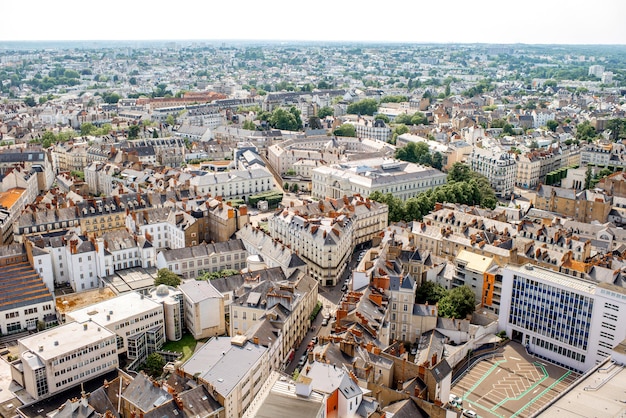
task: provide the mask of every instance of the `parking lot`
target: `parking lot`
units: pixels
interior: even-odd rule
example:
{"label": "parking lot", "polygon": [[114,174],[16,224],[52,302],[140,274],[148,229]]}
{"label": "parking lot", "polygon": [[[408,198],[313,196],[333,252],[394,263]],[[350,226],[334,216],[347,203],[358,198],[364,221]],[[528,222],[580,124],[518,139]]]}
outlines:
{"label": "parking lot", "polygon": [[579,375],[573,372],[545,362],[528,355],[520,344],[512,342],[506,345],[502,354],[485,360],[480,361],[476,364],[456,382],[452,386],[451,392],[462,399],[462,408],[475,411],[480,417],[528,417],[545,405],[573,382]]}

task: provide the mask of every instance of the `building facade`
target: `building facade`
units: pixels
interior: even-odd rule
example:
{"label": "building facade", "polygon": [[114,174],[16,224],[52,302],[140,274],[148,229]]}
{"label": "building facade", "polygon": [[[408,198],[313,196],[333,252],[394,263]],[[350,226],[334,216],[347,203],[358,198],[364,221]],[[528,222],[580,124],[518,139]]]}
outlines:
{"label": "building facade", "polygon": [[626,337],[626,328],[620,325],[626,321],[626,291],[623,287],[605,283],[600,283],[545,269],[527,264],[521,267],[508,267],[502,270],[502,289],[501,308],[499,316],[499,329],[504,330],[512,340],[521,342],[532,353],[564,366],[581,372],[585,372],[601,362],[610,355],[612,349]]}

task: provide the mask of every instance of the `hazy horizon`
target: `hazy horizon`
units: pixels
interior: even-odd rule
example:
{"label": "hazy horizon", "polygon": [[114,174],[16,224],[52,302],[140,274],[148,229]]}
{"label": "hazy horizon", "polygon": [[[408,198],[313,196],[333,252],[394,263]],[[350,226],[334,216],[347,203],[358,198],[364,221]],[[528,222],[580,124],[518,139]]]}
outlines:
{"label": "hazy horizon", "polygon": [[387,8],[375,3],[375,7],[353,0],[338,2],[320,0],[310,5],[298,7],[286,0],[275,0],[264,3],[248,0],[231,3],[196,3],[183,0],[174,4],[158,0],[149,4],[111,0],[95,10],[76,0],[60,0],[55,2],[28,0],[24,2],[11,1],[2,6],[4,15],[13,17],[4,20],[0,30],[0,45],[7,42],[78,41],[92,42],[103,41],[239,42],[244,41],[267,42],[299,42],[435,44],[626,45],[626,28],[620,20],[626,10],[626,3],[615,0],[596,0],[590,8],[588,1],[572,0],[566,4],[536,0],[506,4],[493,0],[478,0],[472,1],[450,0],[444,4],[426,3],[394,4]]}

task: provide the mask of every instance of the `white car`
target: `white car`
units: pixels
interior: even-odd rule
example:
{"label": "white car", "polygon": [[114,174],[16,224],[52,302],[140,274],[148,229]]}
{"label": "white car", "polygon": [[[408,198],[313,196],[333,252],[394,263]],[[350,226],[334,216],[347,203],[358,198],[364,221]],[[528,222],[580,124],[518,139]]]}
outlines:
{"label": "white car", "polygon": [[476,412],[472,410],[465,409],[463,412],[463,416],[470,418],[477,418],[478,416]]}
{"label": "white car", "polygon": [[462,405],[462,398],[458,396],[451,393],[449,396],[449,401],[450,403],[454,403],[458,405]]}

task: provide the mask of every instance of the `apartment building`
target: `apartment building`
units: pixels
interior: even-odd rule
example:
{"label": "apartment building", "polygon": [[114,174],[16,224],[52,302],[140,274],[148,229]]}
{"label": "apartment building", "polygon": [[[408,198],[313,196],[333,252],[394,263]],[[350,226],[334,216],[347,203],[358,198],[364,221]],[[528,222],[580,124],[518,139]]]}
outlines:
{"label": "apartment building", "polygon": [[384,194],[390,193],[394,196],[404,200],[414,197],[423,192],[434,188],[446,183],[446,175],[433,168],[387,158],[376,158],[343,163],[334,165],[318,167],[312,170],[312,196],[319,199],[331,198],[336,199],[357,194],[367,197],[377,190]]}
{"label": "apartment building", "polygon": [[86,166],[80,171],[83,171],[85,176],[85,181],[88,185],[89,193],[96,196],[111,196],[114,189],[116,189],[118,183],[123,183],[121,173],[121,169],[115,164],[98,161],[93,161]]}
{"label": "apartment building", "polygon": [[278,242],[270,235],[260,228],[251,226],[253,224],[246,224],[236,234],[237,238],[241,240],[249,255],[246,261],[248,271],[255,271],[259,269],[280,267],[286,277],[290,277],[297,272],[307,274],[308,270],[307,263],[292,249]]}
{"label": "apartment building", "polygon": [[536,150],[517,156],[517,171],[515,185],[524,188],[534,188],[541,183],[545,183],[547,174],[561,168],[570,166],[570,154],[579,154],[579,149],[575,148],[555,148],[551,147],[546,150]]}
{"label": "apartment building", "polygon": [[608,165],[622,167],[626,166],[626,158],[624,155],[626,151],[626,147],[622,144],[618,143],[597,143],[592,144],[586,144],[581,147],[581,165],[585,165],[592,164],[598,166],[604,166]]}
{"label": "apartment building", "polygon": [[225,325],[225,315],[224,296],[208,281],[201,281],[189,280],[180,284],[178,288],[182,292],[185,306],[184,310],[186,327],[196,340],[225,334],[226,330]]}
{"label": "apartment building", "polygon": [[0,176],[3,176],[17,165],[21,165],[24,170],[35,173],[37,180],[38,188],[39,192],[47,191],[51,188],[55,177],[53,169],[49,159],[45,152],[19,149],[19,151],[13,149],[0,152]]}
{"label": "apartment building", "polygon": [[160,349],[166,340],[166,324],[163,304],[135,292],[129,292],[108,300],[66,313],[65,318],[66,322],[76,321],[82,323],[90,321],[116,334],[116,344],[118,354],[126,354],[129,359],[134,360],[138,363],[142,362],[148,355]]}
{"label": "apartment building", "polygon": [[588,223],[595,221],[605,223],[612,208],[613,201],[612,197],[600,192],[585,190],[578,192],[574,190],[557,187],[541,185],[537,190],[534,207],[558,214],[562,216],[570,217],[577,221]]}
{"label": "apartment building", "polygon": [[268,318],[273,326],[281,330],[283,337],[283,346],[281,351],[285,355],[293,348],[299,345],[309,329],[309,316],[313,310],[317,301],[318,285],[310,276],[304,276],[296,282],[286,281],[278,269],[272,279],[263,281],[244,290],[230,305],[230,326],[229,335],[244,334],[265,318]]}
{"label": "apartment building", "polygon": [[11,365],[11,378],[22,386],[33,399],[42,399],[78,385],[83,382],[114,370],[118,367],[118,356],[115,333],[87,319],[66,324],[22,338],[18,340],[19,361]]}
{"label": "apartment building", "polygon": [[513,194],[517,170],[516,161],[514,155],[502,150],[497,146],[485,148],[475,147],[469,157],[469,165],[472,170],[486,177],[489,181],[497,197],[506,198]]}
{"label": "apartment building", "polygon": [[221,242],[207,244],[202,244],[190,247],[160,251],[157,255],[156,260],[156,264],[157,268],[167,268],[173,272],[184,277],[186,279],[194,279],[199,277],[208,272],[216,272],[224,270],[243,270],[246,266],[246,260],[248,255],[242,241],[237,239]]}
{"label": "apartment building", "polygon": [[356,245],[368,241],[387,226],[387,206],[355,195],[351,198],[332,199],[286,209],[269,218],[270,235],[286,246],[294,250],[307,264],[311,275],[323,285],[334,285],[345,269],[348,258]]}
{"label": "apartment building", "polygon": [[196,175],[189,180],[189,187],[197,196],[220,196],[224,199],[241,199],[246,200],[250,196],[276,189],[275,181],[271,173],[265,168],[254,168],[246,170],[236,170],[225,172],[195,172]]}
{"label": "apartment building", "polygon": [[182,365],[181,369],[188,378],[193,379],[203,385],[208,391],[224,408],[225,418],[237,418],[242,416],[248,408],[255,397],[261,390],[269,376],[268,351],[266,347],[248,342],[244,336],[237,336],[233,337],[216,337],[211,339],[198,350]]}
{"label": "apartment building", "polygon": [[501,308],[499,316],[499,329],[504,330],[512,340],[521,342],[532,353],[566,367],[582,372],[586,372],[609,356],[612,349],[626,338],[626,328],[620,325],[626,320],[626,292],[622,286],[611,283],[593,281],[527,264],[521,267],[510,266],[502,270],[502,289]]}

